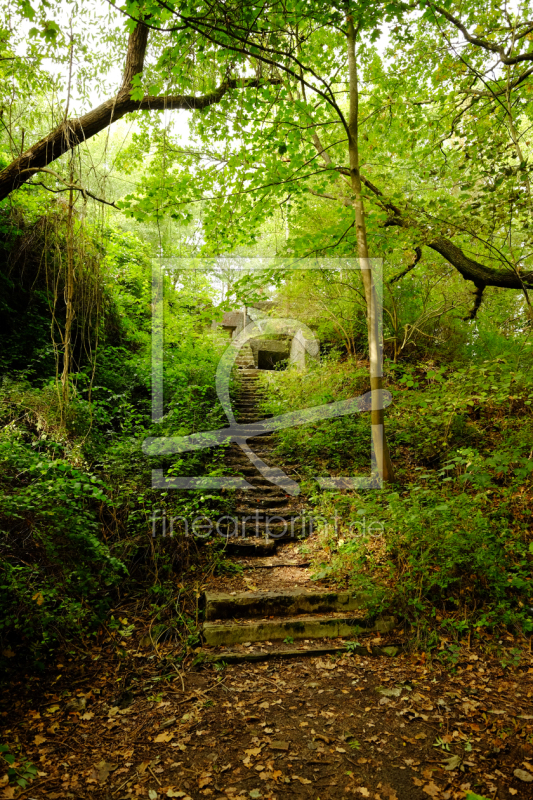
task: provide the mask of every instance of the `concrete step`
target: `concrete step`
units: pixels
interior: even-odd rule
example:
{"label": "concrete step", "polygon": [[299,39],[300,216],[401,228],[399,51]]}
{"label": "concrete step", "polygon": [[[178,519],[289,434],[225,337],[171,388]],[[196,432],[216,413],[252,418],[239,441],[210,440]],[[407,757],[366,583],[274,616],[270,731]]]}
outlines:
{"label": "concrete step", "polygon": [[248,463],[231,459],[226,461],[226,465],[234,469],[247,474],[252,473],[258,476],[261,475],[256,468],[248,460]]}
{"label": "concrete step", "polygon": [[[316,657],[344,653],[348,652],[346,644],[338,644],[322,645],[321,643],[306,645],[295,648],[279,643],[267,649],[259,648],[248,648],[235,651],[229,651],[224,649],[219,652],[213,652],[207,649],[196,651],[202,660],[208,663],[219,663],[230,664],[246,662],[254,662],[307,657]],[[376,646],[350,643],[349,653],[369,657],[384,657],[393,658],[405,648],[401,645]]]}
{"label": "concrete step", "polygon": [[250,506],[241,505],[240,503],[236,504],[236,509],[239,515],[254,515],[259,511],[259,519],[266,516],[275,517],[281,517],[286,519],[292,517],[300,516],[301,510],[297,508],[285,505],[280,507],[271,508],[265,504]]}
{"label": "concrete step", "polygon": [[259,502],[263,499],[278,498],[284,502],[287,502],[287,494],[281,489],[274,486],[266,481],[264,485],[258,486],[255,482],[253,485],[256,491],[250,490],[244,490],[240,498],[243,500],[255,502],[256,498]]}
{"label": "concrete step", "polygon": [[[257,506],[242,506],[246,508],[253,508],[255,514],[256,510],[262,510],[269,511],[267,510],[276,508],[276,513],[279,508],[285,508],[287,503],[287,496],[284,494],[278,496],[274,495],[270,495],[270,496],[262,494],[261,499],[257,500]],[[247,492],[243,497],[243,501],[254,502],[254,496],[248,496]],[[237,508],[239,508],[241,504],[237,504]]]}
{"label": "concrete step", "polygon": [[228,539],[225,548],[226,553],[240,556],[251,557],[258,557],[271,556],[276,552],[277,546],[277,540],[273,539],[268,539],[260,537],[250,538]]}
{"label": "concrete step", "polygon": [[368,631],[387,633],[394,629],[395,618],[385,618],[377,620],[353,616],[343,616],[339,617],[315,615],[307,617],[279,618],[270,620],[256,620],[239,623],[231,623],[205,622],[202,627],[202,637],[208,646],[228,646],[250,642],[281,640],[288,638],[293,639],[351,638]]}
{"label": "concrete step", "polygon": [[294,517],[281,521],[272,519],[268,522],[260,516],[235,514],[231,517],[228,517],[220,527],[222,532],[227,531],[225,537],[230,541],[236,542],[242,539],[278,539],[287,538],[297,539],[310,528],[309,521],[304,520],[300,517]]}
{"label": "concrete step", "polygon": [[365,597],[362,593],[354,593],[347,591],[340,591],[293,589],[272,591],[256,591],[240,592],[233,595],[222,592],[204,592],[206,621],[237,618],[244,619],[273,616],[278,617],[343,611],[347,612],[357,610],[364,607]]}

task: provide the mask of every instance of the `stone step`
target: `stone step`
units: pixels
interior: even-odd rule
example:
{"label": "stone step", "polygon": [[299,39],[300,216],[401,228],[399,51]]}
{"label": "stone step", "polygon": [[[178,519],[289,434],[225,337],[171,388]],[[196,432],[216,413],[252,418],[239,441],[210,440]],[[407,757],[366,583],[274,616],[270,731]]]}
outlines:
{"label": "stone step", "polygon": [[301,513],[300,509],[294,507],[288,506],[275,507],[271,508],[265,504],[252,506],[246,506],[238,503],[236,506],[236,510],[239,515],[251,515],[254,519],[257,511],[260,520],[267,516],[273,519],[281,518],[284,519],[289,519],[292,517],[299,517]]}
{"label": "stone step", "polygon": [[271,556],[276,552],[277,546],[277,540],[258,537],[250,538],[228,539],[225,548],[225,553],[254,558],[257,557]]}
{"label": "stone step", "polygon": [[226,465],[234,469],[247,474],[249,473],[253,473],[259,476],[260,474],[258,470],[248,460],[248,464],[244,463],[240,461],[238,463],[235,459],[231,459],[226,461]]}
{"label": "stone step", "polygon": [[209,621],[235,618],[246,619],[261,617],[274,617],[293,616],[299,614],[310,614],[358,610],[364,607],[365,594],[346,591],[287,589],[274,591],[257,591],[239,592],[233,595],[222,592],[205,591],[205,619]]}
{"label": "stone step", "polygon": [[270,620],[257,620],[235,623],[205,622],[202,627],[202,637],[208,646],[227,646],[252,642],[294,639],[352,638],[364,632],[373,631],[381,633],[388,633],[394,628],[395,622],[394,618],[384,618],[377,620],[353,616],[344,616],[340,617],[315,615],[307,617],[277,618]]}
{"label": "stone step", "polygon": [[[261,509],[267,510],[273,508],[286,508],[287,498],[286,494],[276,495],[272,494],[268,496],[262,493],[261,498],[257,500],[257,506],[244,506],[247,508],[253,508],[254,514],[256,510],[262,511]],[[243,501],[254,502],[254,496],[248,496],[247,492],[243,497]],[[239,509],[240,504],[236,505]]]}
{"label": "stone step", "polygon": [[393,645],[383,646],[355,644],[350,643],[349,651],[346,644],[338,644],[324,645],[314,643],[296,648],[279,644],[266,650],[261,648],[248,648],[235,651],[222,650],[218,652],[212,652],[206,649],[196,651],[200,658],[207,663],[216,663],[231,664],[245,662],[254,662],[307,657],[316,657],[349,652],[352,655],[393,658],[404,649],[402,645]]}
{"label": "stone step", "polygon": [[296,516],[282,521],[265,520],[253,515],[235,515],[226,517],[223,523],[219,524],[220,534],[230,541],[259,538],[263,539],[274,538],[272,539],[291,538],[296,539],[310,528],[309,521]]}
{"label": "stone step", "polygon": [[260,501],[263,499],[278,498],[284,502],[287,502],[287,495],[282,489],[275,487],[270,483],[265,483],[265,485],[258,486],[255,482],[253,485],[257,491],[249,490],[242,490],[241,499],[253,502],[256,500]]}

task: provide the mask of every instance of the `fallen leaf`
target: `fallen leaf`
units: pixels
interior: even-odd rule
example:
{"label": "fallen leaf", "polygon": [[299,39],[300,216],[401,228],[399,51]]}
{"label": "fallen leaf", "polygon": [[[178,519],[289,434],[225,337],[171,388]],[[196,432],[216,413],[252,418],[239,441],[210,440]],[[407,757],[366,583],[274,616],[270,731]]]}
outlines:
{"label": "fallen leaf", "polygon": [[259,708],[269,708],[269,702],[265,701],[259,705]]}
{"label": "fallen leaf", "polygon": [[40,735],[36,735],[34,738],[34,741],[36,745],[39,745],[45,742],[46,742],[46,738],[44,736]]}
{"label": "fallen leaf", "polygon": [[261,747],[257,747],[255,748],[251,748],[244,751],[246,755],[250,757],[259,755],[261,752]]}
{"label": "fallen leaf", "polygon": [[460,766],[462,760],[460,755],[454,755],[444,761],[446,762],[443,765],[444,769],[448,770],[452,770],[456,769]]}
{"label": "fallen leaf", "polygon": [[154,789],[149,789],[148,792],[148,796],[149,800],[157,800],[158,795],[157,791],[153,790]]}
{"label": "fallen leaf", "polygon": [[336,668],[336,664],[332,662],[326,662],[319,660],[316,663],[316,669],[332,670]]}
{"label": "fallen leaf", "polygon": [[110,773],[114,771],[118,766],[115,764],[109,763],[102,759],[98,764],[94,765],[92,773],[92,777],[102,784],[106,781]]}
{"label": "fallen leaf", "polygon": [[438,786],[434,782],[430,782],[430,783],[425,785],[421,790],[431,797],[436,797],[440,794],[440,790]]}
{"label": "fallen leaf", "polygon": [[82,720],[90,720],[94,718],[94,713],[89,711],[90,712],[85,712],[81,717]]}
{"label": "fallen leaf", "polygon": [[379,693],[387,697],[399,697],[401,694],[401,688],[389,688],[379,687],[375,690]]}
{"label": "fallen leaf", "polygon": [[[273,741],[268,745],[271,750],[288,751],[290,746],[288,742],[284,741]],[[318,736],[315,738],[321,738],[326,741],[330,741],[324,737]]]}
{"label": "fallen leaf", "polygon": [[198,782],[199,788],[202,788],[212,782],[212,774],[207,772],[203,772],[199,778]]}
{"label": "fallen leaf", "polygon": [[253,800],[257,800],[262,797],[261,791],[257,789],[256,789],[249,791],[249,797],[253,799]]}
{"label": "fallen leaf", "polygon": [[356,787],[358,788],[354,791],[357,791],[362,795],[365,797],[369,797],[370,795],[369,790],[365,787]]}
{"label": "fallen leaf", "polygon": [[513,773],[515,777],[524,782],[533,782],[533,775],[525,770],[519,769],[515,769]]}
{"label": "fallen leaf", "polygon": [[166,743],[170,742],[173,738],[174,737],[174,733],[170,731],[166,731],[159,734],[154,738],[154,743]]}
{"label": "fallen leaf", "polygon": [[308,785],[312,783],[312,781],[308,779],[295,775],[291,776],[293,780],[298,780],[301,784],[306,785]]}

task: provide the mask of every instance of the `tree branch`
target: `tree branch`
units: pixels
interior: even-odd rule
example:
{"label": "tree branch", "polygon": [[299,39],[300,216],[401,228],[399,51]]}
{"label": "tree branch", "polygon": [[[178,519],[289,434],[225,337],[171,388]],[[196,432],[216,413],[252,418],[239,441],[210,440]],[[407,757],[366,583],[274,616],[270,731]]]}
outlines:
{"label": "tree branch", "polygon": [[422,257],[422,250],[418,245],[415,249],[415,256],[412,263],[405,269],[400,273],[392,278],[388,281],[389,285],[393,284],[402,278],[407,274],[413,269],[414,269],[421,259]]}
{"label": "tree branch", "polygon": [[202,110],[220,102],[223,97],[232,89],[257,87],[264,85],[282,83],[280,78],[265,79],[246,79],[230,78],[225,80],[214,91],[204,95],[145,96],[140,100],[132,100],[131,95],[133,76],[140,74],[143,70],[148,34],[148,29],[140,22],[130,35],[126,60],[121,87],[116,96],[106,101],[79,118],[67,120],[31,147],[4,169],[0,171],[0,201],[4,199],[13,191],[29,180],[32,176],[73,148],[86,141],[129,113],[141,110]]}
{"label": "tree branch", "polygon": [[[485,265],[466,256],[460,248],[448,239],[439,236],[430,241],[426,242],[426,245],[444,257],[465,279],[473,282],[476,286],[480,285],[521,290],[533,288],[533,272],[529,271],[518,274],[513,271],[499,270]],[[414,223],[405,218],[401,210],[385,198],[382,191],[361,174],[361,181],[378,199],[380,206],[390,214],[389,219],[385,222],[385,226],[413,227]],[[341,167],[335,167],[342,174],[349,174],[349,169]]]}
{"label": "tree branch", "polygon": [[497,54],[504,65],[512,65],[526,61],[533,61],[533,52],[524,53],[514,56],[507,56],[503,47],[481,38],[471,35],[460,20],[442,7],[434,3],[430,2],[429,4],[432,9],[442,15],[460,31],[468,42],[490,52]]}

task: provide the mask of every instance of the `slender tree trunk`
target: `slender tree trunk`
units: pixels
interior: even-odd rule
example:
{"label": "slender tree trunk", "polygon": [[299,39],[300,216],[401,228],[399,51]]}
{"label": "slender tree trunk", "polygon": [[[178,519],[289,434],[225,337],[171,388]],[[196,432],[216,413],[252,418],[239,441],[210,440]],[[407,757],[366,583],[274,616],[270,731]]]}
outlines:
{"label": "slender tree trunk", "polygon": [[349,16],[348,25],[349,100],[350,102],[348,128],[350,171],[352,189],[355,195],[354,205],[358,252],[366,300],[370,370],[370,384],[372,392],[371,424],[372,430],[372,439],[379,477],[385,481],[394,481],[394,472],[385,435],[383,399],[383,383],[380,353],[381,346],[379,325],[378,304],[373,277],[372,265],[369,256],[359,163],[358,142],[358,82],[356,52],[356,41],[357,35],[351,18]]}
{"label": "slender tree trunk", "polygon": [[[66,311],[63,339],[63,365],[61,379],[61,411],[62,423],[65,424],[65,415],[70,399],[70,386],[69,379],[72,363],[72,332],[75,313],[74,308],[75,281],[74,274],[74,193],[71,187],[69,194],[69,201],[67,221],[67,239],[66,243],[67,257],[64,296]],[[70,181],[73,182],[73,163],[71,158],[70,175]]]}

